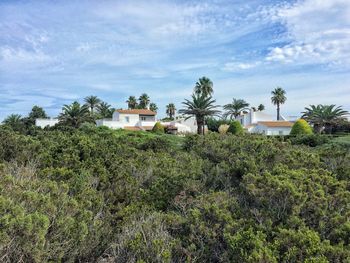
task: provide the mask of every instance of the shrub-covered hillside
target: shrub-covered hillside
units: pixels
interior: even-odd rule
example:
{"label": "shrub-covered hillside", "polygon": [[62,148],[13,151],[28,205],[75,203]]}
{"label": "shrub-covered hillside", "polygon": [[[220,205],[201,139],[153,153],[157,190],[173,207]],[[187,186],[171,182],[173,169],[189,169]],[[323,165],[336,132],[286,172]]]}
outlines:
{"label": "shrub-covered hillside", "polygon": [[0,126],[0,262],[226,262],[348,262],[350,258],[350,155],[348,145],[328,142],[320,146],[312,147],[260,136],[246,135],[235,136],[212,133],[205,136],[180,137],[148,133],[115,131],[87,126],[74,130],[33,131],[31,135],[21,135]]}

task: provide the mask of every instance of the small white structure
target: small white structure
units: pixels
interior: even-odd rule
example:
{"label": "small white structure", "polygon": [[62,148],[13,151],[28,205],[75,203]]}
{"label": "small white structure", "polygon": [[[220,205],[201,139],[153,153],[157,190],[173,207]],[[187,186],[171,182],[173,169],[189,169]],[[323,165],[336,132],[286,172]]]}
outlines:
{"label": "small white structure", "polygon": [[[134,131],[147,131],[152,129],[156,122],[156,113],[148,109],[130,109],[126,110],[118,109],[113,114],[112,119],[101,119],[96,121],[96,126],[106,126],[113,129],[122,129]],[[166,127],[170,131],[178,133],[194,133],[197,131],[197,127],[196,122],[194,118],[189,118],[188,120],[182,119],[177,119],[173,121],[165,122],[161,122],[162,125]]]}
{"label": "small white structure", "polygon": [[257,123],[253,130],[254,133],[260,133],[266,135],[289,135],[292,127],[294,123],[287,121],[263,121]]}
{"label": "small white structure", "polygon": [[139,130],[151,130],[156,122],[155,117],[157,113],[147,109],[130,109],[126,110],[118,109],[113,114],[112,119],[101,119],[96,121],[96,126],[106,126],[113,129],[119,129],[134,130],[132,131]]}
{"label": "small white structure", "polygon": [[288,121],[285,117],[281,116],[281,120],[279,121],[274,120],[275,116],[266,113],[261,111],[254,111],[251,109],[248,113],[242,114],[235,119],[240,122],[243,127],[250,133],[258,133],[268,135],[287,135],[290,133],[293,122]]}
{"label": "small white structure", "polygon": [[56,118],[49,118],[45,119],[41,118],[39,118],[35,120],[35,125],[42,128],[49,127],[51,127],[57,124],[60,121]]}

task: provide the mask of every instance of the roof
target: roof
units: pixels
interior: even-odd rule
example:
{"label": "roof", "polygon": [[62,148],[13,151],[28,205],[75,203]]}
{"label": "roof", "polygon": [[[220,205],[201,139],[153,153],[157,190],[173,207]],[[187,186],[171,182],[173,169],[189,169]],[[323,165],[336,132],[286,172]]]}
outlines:
{"label": "roof", "polygon": [[293,125],[293,123],[288,121],[261,121],[257,123],[260,124],[261,124],[268,127],[292,127]]}
{"label": "roof", "polygon": [[122,114],[129,114],[146,115],[156,115],[156,112],[154,112],[148,109],[129,109],[125,110],[120,109],[116,110],[116,111]]}

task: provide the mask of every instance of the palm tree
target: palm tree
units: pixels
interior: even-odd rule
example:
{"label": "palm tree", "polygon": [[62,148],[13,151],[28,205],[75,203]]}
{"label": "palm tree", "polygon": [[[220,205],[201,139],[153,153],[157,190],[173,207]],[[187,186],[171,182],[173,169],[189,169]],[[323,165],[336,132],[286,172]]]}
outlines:
{"label": "palm tree", "polygon": [[213,82],[208,78],[204,76],[205,77],[200,78],[196,84],[194,89],[194,93],[197,95],[204,95],[205,97],[210,96],[213,92]]}
{"label": "palm tree", "polygon": [[265,108],[266,107],[262,104],[261,103],[258,107],[258,111],[263,111]]}
{"label": "palm tree", "polygon": [[7,126],[11,127],[14,131],[22,131],[24,128],[24,123],[21,115],[17,114],[12,114],[10,115],[4,119],[2,123]]}
{"label": "palm tree", "polygon": [[102,102],[97,106],[97,110],[99,114],[102,118],[112,118],[113,110],[111,107],[111,105],[105,102]]}
{"label": "palm tree", "polygon": [[149,108],[151,111],[156,112],[157,112],[158,108],[156,104],[154,103],[150,103]]}
{"label": "palm tree", "polygon": [[224,112],[224,116],[226,119],[229,115],[231,120],[232,120],[232,117],[237,118],[237,116],[239,116],[243,110],[247,110],[249,106],[249,103],[242,99],[236,99],[234,97],[232,103],[227,104],[223,106],[224,110],[226,110],[225,114]]}
{"label": "palm tree", "polygon": [[184,109],[180,109],[179,112],[186,115],[190,115],[187,119],[191,117],[191,116],[195,116],[197,124],[197,133],[200,134],[204,134],[205,118],[209,116],[214,116],[219,114],[220,112],[221,111],[215,109],[220,106],[216,105],[215,104],[216,100],[213,100],[211,96],[206,96],[206,94],[200,94],[202,95],[194,94],[192,96],[192,101],[185,99],[186,100],[182,103],[185,107]]}
{"label": "palm tree", "polygon": [[286,95],[286,91],[280,87],[278,87],[270,93],[272,94],[271,100],[274,105],[277,105],[277,120],[280,120],[280,105],[285,103],[286,99],[287,101]]}
{"label": "palm tree", "polygon": [[174,115],[175,117],[176,108],[174,104],[175,103],[169,103],[166,107],[166,114],[170,117],[168,118],[173,119]]}
{"label": "palm tree", "polygon": [[97,96],[91,96],[93,95],[89,96],[88,96],[84,98],[84,100],[86,104],[90,109],[90,112],[92,116],[93,114],[94,109],[98,106],[101,101]]}
{"label": "palm tree", "polygon": [[143,93],[139,98],[139,107],[142,109],[146,109],[148,106],[150,102],[150,100],[149,96],[145,93]]}
{"label": "palm tree", "polygon": [[64,124],[67,125],[77,128],[78,127],[83,123],[87,121],[90,121],[91,119],[89,115],[89,110],[87,105],[85,104],[81,106],[77,101],[76,101],[69,105],[64,105],[62,109],[63,111],[59,116],[59,121]]}
{"label": "palm tree", "polygon": [[137,101],[135,97],[136,96],[129,96],[128,100],[126,102],[128,105],[128,109],[133,109],[137,108]]}
{"label": "palm tree", "polygon": [[347,111],[343,110],[341,106],[335,107],[337,106],[333,104],[331,105],[322,105],[320,104],[316,106],[314,105],[310,105],[310,107],[305,107],[305,111],[301,113],[303,113],[302,118],[313,124],[314,128],[316,132],[321,132],[324,128],[326,132],[327,133],[331,132],[333,125],[343,120],[344,120],[346,115],[349,114]]}

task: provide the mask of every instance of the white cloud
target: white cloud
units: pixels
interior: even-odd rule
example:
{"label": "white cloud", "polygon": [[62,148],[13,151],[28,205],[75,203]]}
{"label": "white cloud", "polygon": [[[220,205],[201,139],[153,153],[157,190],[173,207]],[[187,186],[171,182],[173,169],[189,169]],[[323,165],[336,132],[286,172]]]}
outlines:
{"label": "white cloud", "polygon": [[286,45],[273,48],[267,56],[267,61],[274,61],[300,63],[305,64],[320,63],[346,66],[350,66],[350,0],[304,0],[290,5],[284,6],[277,10],[276,14],[272,19],[282,22],[287,28],[287,35],[291,43]]}
{"label": "white cloud", "polygon": [[256,67],[262,63],[258,61],[249,63],[247,62],[240,62],[232,61],[234,62],[229,62],[225,63],[223,69],[224,71],[233,72],[245,70],[251,69]]}

